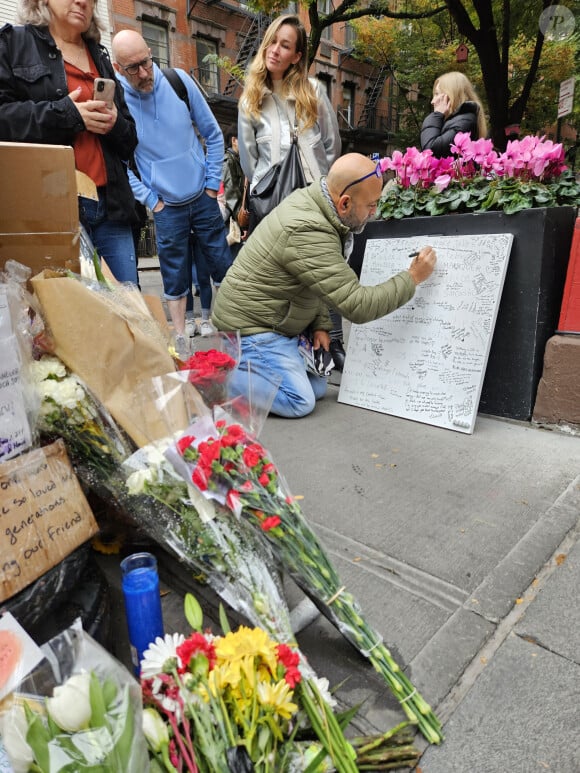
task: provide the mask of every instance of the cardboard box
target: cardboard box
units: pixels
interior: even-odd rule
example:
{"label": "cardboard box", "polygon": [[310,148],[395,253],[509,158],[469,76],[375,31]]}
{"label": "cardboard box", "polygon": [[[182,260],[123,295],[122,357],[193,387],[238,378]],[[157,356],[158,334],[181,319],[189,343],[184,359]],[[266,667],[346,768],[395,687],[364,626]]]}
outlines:
{"label": "cardboard box", "polygon": [[4,267],[6,261],[12,259],[31,267],[33,276],[46,268],[66,268],[76,272],[80,271],[78,238],[79,222],[73,148],[63,146],[0,142],[0,168],[2,172],[2,184],[0,188],[0,270]]}
{"label": "cardboard box", "polygon": [[98,531],[98,526],[70,463],[63,440],[59,439],[52,445],[30,451],[0,465],[0,602],[10,598],[58,563]]}

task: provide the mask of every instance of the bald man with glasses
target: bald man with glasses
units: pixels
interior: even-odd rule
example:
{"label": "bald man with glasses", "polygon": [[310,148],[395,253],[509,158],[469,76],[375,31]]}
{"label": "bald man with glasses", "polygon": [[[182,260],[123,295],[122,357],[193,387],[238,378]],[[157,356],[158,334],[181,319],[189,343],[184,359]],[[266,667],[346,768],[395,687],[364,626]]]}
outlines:
{"label": "bald man with glasses", "polygon": [[133,30],[122,30],[113,38],[112,49],[117,76],[124,90],[125,100],[137,127],[138,144],[134,155],[139,175],[129,172],[129,178],[135,198],[153,212],[164,294],[175,332],[176,351],[182,360],[189,356],[189,341],[185,326],[187,298],[192,286],[191,257],[193,253],[201,289],[202,321],[201,332],[212,330],[209,321],[212,298],[210,272],[215,284],[220,283],[232,261],[217,197],[221,179],[224,145],[222,132],[206,100],[189,75],[181,69],[174,70],[187,92],[188,104],[179,97],[161,69],[153,62],[150,49],[141,34]]}
{"label": "bald man with glasses", "polygon": [[408,269],[375,286],[363,286],[347,263],[355,237],[375,215],[383,184],[380,166],[363,155],[352,153],[339,158],[332,166],[327,177],[291,194],[262,221],[252,233],[224,280],[214,305],[212,321],[219,331],[240,330],[242,353],[238,378],[242,380],[244,370],[253,364],[260,375],[254,378],[252,386],[254,397],[265,400],[271,384],[282,380],[270,411],[279,416],[297,418],[308,415],[326,391],[326,379],[307,372],[298,349],[298,337],[307,328],[311,329],[314,347],[329,350],[331,323],[327,307],[332,307],[353,323],[362,324],[385,316],[409,301],[414,295],[416,286],[427,279],[436,267],[436,253],[427,245],[414,257]]}

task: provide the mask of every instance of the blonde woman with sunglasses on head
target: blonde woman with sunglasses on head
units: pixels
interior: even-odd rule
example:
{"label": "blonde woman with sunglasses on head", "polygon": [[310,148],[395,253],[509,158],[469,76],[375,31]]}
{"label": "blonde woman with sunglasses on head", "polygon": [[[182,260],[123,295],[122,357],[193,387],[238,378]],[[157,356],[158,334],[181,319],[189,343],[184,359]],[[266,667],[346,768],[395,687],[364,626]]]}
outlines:
{"label": "blonde woman with sunglasses on head", "polygon": [[278,18],[266,30],[263,40],[249,69],[240,101],[238,125],[238,140],[241,166],[252,190],[269,169],[284,158],[290,147],[292,132],[296,128],[301,159],[307,182],[312,182],[328,172],[331,165],[340,154],[341,142],[335,113],[322,85],[314,78],[308,78],[307,33],[297,16],[287,15]]}
{"label": "blonde woman with sunglasses on head", "polygon": [[457,133],[470,133],[472,141],[487,136],[487,126],[482,104],[472,84],[462,72],[447,72],[436,80],[433,87],[432,112],[424,119],[421,131],[421,150],[431,149],[434,156],[441,158],[452,154],[450,148]]}
{"label": "blonde woman with sunglasses on head", "polygon": [[[340,155],[341,143],[337,119],[323,85],[314,78],[308,78],[308,42],[305,28],[297,16],[285,15],[275,20],[266,30],[263,40],[249,69],[240,103],[238,125],[238,137],[240,160],[243,171],[249,182],[251,191],[273,165],[284,159],[290,147],[292,135],[295,130],[306,182],[310,183],[327,174],[332,164]],[[341,319],[337,313],[331,311],[333,322],[332,337],[335,363],[341,370],[344,359]],[[257,226],[256,218],[250,213],[249,233]]]}

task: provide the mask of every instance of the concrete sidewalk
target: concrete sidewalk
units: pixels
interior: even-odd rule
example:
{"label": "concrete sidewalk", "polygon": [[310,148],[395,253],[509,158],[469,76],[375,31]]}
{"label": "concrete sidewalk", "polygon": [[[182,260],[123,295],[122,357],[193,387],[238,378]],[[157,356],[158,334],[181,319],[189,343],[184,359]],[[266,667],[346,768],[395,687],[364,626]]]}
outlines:
{"label": "concrete sidewalk", "polygon": [[[577,544],[580,510],[580,438],[481,415],[471,436],[338,404],[335,389],[310,418],[294,422],[269,418],[262,438],[286,477],[294,494],[301,494],[303,510],[326,545],[348,588],[357,596],[369,621],[377,628],[414,683],[444,721],[445,743],[426,750],[420,764],[424,773],[526,773],[548,769],[562,773],[580,772],[580,745],[576,739],[580,670],[580,612],[573,591],[580,579],[580,549]],[[385,730],[403,716],[381,683],[321,619],[297,637],[315,667],[335,684],[351,676],[340,695],[349,705],[366,700],[358,720],[362,729]]]}
{"label": "concrete sidewalk", "polygon": [[[443,720],[446,740],[440,747],[427,747],[418,736],[415,743],[425,751],[419,764],[423,773],[530,773],[547,770],[562,773],[580,772],[580,743],[577,738],[580,685],[580,609],[576,598],[580,580],[580,436],[480,415],[471,436],[337,403],[338,387],[335,383],[310,417],[294,421],[268,417],[260,440],[273,456],[314,530],[318,533],[348,589],[357,597],[368,621],[379,631],[398,662]],[[404,713],[379,676],[324,618],[319,618],[298,635],[299,644],[317,672],[339,687],[338,696],[343,705],[363,704],[351,726],[358,732],[383,732],[404,719]],[[181,594],[186,588],[164,569],[161,577],[174,591],[163,598],[166,631],[184,630]],[[302,597],[296,588],[288,589],[293,601]],[[191,581],[189,589],[197,594],[200,589]]]}

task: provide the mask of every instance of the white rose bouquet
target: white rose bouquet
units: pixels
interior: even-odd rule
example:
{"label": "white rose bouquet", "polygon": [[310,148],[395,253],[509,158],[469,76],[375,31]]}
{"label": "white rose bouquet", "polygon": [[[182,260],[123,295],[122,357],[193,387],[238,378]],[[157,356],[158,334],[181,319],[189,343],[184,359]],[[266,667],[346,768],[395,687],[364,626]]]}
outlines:
{"label": "white rose bouquet", "polygon": [[46,658],[34,672],[22,682],[17,692],[13,694],[8,710],[0,716],[0,736],[14,773],[121,773],[141,773],[148,769],[148,752],[141,721],[142,705],[139,686],[128,671],[76,624],[41,647]]}

